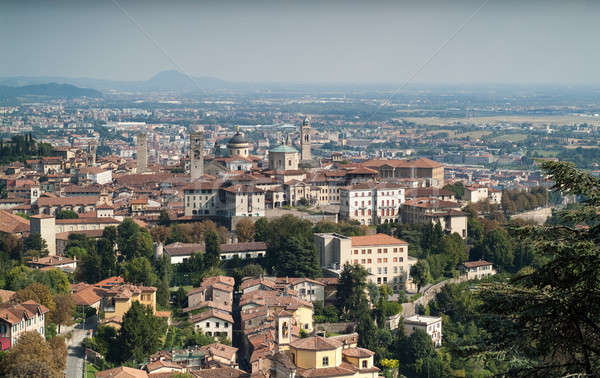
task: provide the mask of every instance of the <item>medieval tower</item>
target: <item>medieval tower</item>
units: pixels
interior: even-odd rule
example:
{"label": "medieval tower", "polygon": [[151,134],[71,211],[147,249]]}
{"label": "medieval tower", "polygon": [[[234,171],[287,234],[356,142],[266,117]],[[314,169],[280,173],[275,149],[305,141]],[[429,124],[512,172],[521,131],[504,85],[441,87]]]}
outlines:
{"label": "medieval tower", "polygon": [[301,161],[308,161],[312,160],[311,151],[311,133],[310,120],[307,116],[303,122],[301,129]]}
{"label": "medieval tower", "polygon": [[204,175],[204,167],[203,144],[203,131],[192,131],[190,134],[190,171],[192,180],[196,180],[200,178]]}
{"label": "medieval tower", "polygon": [[136,149],[136,173],[144,173],[147,169],[147,134],[144,132],[140,132],[137,134]]}

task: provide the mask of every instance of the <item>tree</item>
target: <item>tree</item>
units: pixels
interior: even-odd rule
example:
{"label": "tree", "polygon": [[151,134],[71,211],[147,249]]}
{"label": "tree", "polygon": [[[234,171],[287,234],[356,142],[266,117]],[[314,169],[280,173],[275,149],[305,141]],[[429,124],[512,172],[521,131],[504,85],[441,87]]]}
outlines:
{"label": "tree", "polygon": [[600,369],[600,328],[597,323],[600,318],[600,247],[598,235],[600,235],[600,179],[578,170],[571,163],[555,162],[543,162],[541,167],[554,183],[553,190],[583,198],[583,207],[563,210],[563,215],[577,223],[586,224],[590,228],[578,228],[560,225],[543,227],[527,225],[515,230],[519,242],[531,243],[534,249],[548,257],[548,261],[535,270],[525,271],[506,282],[484,284],[479,292],[481,301],[480,309],[487,337],[475,344],[474,353],[484,358],[498,360],[506,364],[504,375],[513,376],[595,376]]}
{"label": "tree", "polygon": [[77,213],[71,210],[60,210],[56,215],[56,219],[78,219],[79,217]]}
{"label": "tree", "polygon": [[277,263],[274,262],[275,251],[271,250],[270,258],[273,263],[272,267],[276,276],[307,277],[316,277],[320,272],[320,268],[318,264],[316,252],[313,243],[308,244],[304,239],[301,240],[296,237],[291,237],[280,243],[280,249],[277,253]]}
{"label": "tree", "polygon": [[414,283],[416,283],[419,291],[429,281],[430,277],[429,271],[429,267],[426,261],[419,260],[416,264],[412,266],[410,270],[410,274],[412,278]]}
{"label": "tree", "polygon": [[126,242],[124,247],[119,246],[123,255],[125,256],[126,260],[131,260],[138,257],[152,258],[154,253],[153,244],[152,239],[149,233],[145,230],[140,230],[132,235]]}
{"label": "tree", "polygon": [[[36,331],[28,331],[21,334],[18,341],[6,354],[0,361],[0,375],[8,377],[36,377],[40,378],[45,377],[62,377],[65,364],[66,364],[66,345],[64,348],[64,355],[61,353],[63,349],[59,341],[52,342],[51,345]],[[52,348],[57,348],[57,351],[53,351]]]}
{"label": "tree", "polygon": [[368,273],[363,266],[356,264],[352,265],[345,263],[341,272],[336,294],[336,304],[341,313],[348,319],[357,320],[363,312],[368,312],[368,303],[365,292],[366,286],[366,279]]}
{"label": "tree", "polygon": [[213,267],[219,266],[220,258],[220,246],[217,233],[215,232],[211,231],[206,233],[205,238],[205,258],[206,266]]}
{"label": "tree", "polygon": [[165,244],[169,236],[170,232],[169,228],[164,226],[155,226],[150,229],[150,233],[152,237],[153,240],[158,243],[162,243]]}
{"label": "tree", "polygon": [[424,331],[420,329],[416,329],[409,337],[400,334],[396,346],[397,356],[402,372],[408,376],[421,377],[446,377],[450,375],[436,351],[430,336]]}
{"label": "tree", "polygon": [[155,284],[158,280],[158,278],[154,272],[150,263],[147,258],[143,257],[137,257],[132,260],[124,264],[123,267],[122,275],[125,281],[133,283],[142,284],[146,286],[151,286]]}
{"label": "tree", "polygon": [[[150,355],[158,351],[161,346],[161,340],[164,336],[167,328],[164,320],[154,316],[150,307],[146,307],[136,301],[132,303],[130,308],[123,317],[123,321],[118,338],[118,346],[120,350],[119,357],[120,361],[126,361],[130,360],[138,362],[144,361]],[[110,347],[117,347],[116,345]]]}
{"label": "tree", "polygon": [[53,313],[56,309],[56,305],[52,294],[48,287],[42,284],[38,283],[32,283],[32,284],[23,289],[17,291],[14,298],[17,303],[21,303],[28,300],[32,300],[47,307],[50,311],[50,317],[52,319]]}
{"label": "tree", "polygon": [[162,209],[160,212],[158,220],[158,225],[167,227],[170,226],[171,222],[170,216],[169,215],[167,211],[167,210]]}
{"label": "tree", "polygon": [[72,316],[75,305],[70,294],[65,295],[57,295],[53,298],[56,305],[56,310],[52,314],[51,320],[58,325],[58,332],[60,335],[61,324],[69,324],[72,320]]}
{"label": "tree", "polygon": [[253,241],[255,232],[254,222],[249,218],[243,218],[236,224],[235,231],[239,242],[244,242]]}
{"label": "tree", "polygon": [[31,250],[35,251],[39,251],[40,256],[44,256],[48,254],[47,245],[46,241],[43,239],[39,233],[32,233],[23,240],[23,247],[26,252]]}
{"label": "tree", "polygon": [[116,241],[120,249],[124,248],[128,240],[141,229],[139,227],[131,218],[127,218],[117,226],[117,232]]}
{"label": "tree", "polygon": [[453,193],[456,199],[459,200],[463,198],[465,189],[463,183],[459,181],[452,184],[446,184],[442,189],[447,190]]}
{"label": "tree", "polygon": [[475,259],[485,259],[495,264],[499,269],[506,270],[513,265],[514,255],[514,249],[512,241],[505,229],[501,228],[496,228],[485,235],[484,239],[481,245],[472,250],[472,257]]}
{"label": "tree", "polygon": [[50,289],[53,294],[66,294],[70,293],[70,282],[68,277],[66,273],[59,269],[52,269],[45,271],[35,271],[36,281],[45,285]]}

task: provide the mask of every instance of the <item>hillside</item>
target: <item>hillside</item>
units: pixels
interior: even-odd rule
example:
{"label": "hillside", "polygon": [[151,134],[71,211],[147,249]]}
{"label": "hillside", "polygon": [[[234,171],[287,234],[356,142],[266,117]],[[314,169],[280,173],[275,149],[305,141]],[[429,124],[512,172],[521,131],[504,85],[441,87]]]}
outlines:
{"label": "hillside", "polygon": [[47,83],[49,84],[40,84],[20,86],[0,86],[0,98],[12,98],[28,96],[41,97],[64,98],[87,97],[97,98],[102,97],[102,93],[94,89],[78,87],[68,84]]}

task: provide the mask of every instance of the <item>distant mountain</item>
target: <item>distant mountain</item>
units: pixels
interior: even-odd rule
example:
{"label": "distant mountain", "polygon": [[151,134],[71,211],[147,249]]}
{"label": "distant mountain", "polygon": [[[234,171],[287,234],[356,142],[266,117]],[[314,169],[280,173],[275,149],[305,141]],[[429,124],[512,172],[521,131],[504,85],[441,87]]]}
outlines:
{"label": "distant mountain", "polygon": [[170,91],[183,93],[188,92],[196,92],[208,89],[230,88],[232,84],[221,79],[210,77],[190,77],[177,71],[161,71],[147,81],[118,81],[87,78],[45,77],[33,77],[21,76],[0,78],[0,86],[27,86],[31,85],[52,83],[67,84],[81,87],[92,88],[102,91],[114,90],[138,92],[157,91]]}
{"label": "distant mountain", "polygon": [[180,72],[172,70],[160,72],[148,80],[142,83],[141,87],[147,90],[160,90],[184,92],[191,92],[206,89],[222,88],[228,84],[223,80],[210,77],[191,77]]}
{"label": "distant mountain", "polygon": [[94,89],[86,88],[82,88],[67,84],[49,83],[47,84],[40,84],[20,86],[12,86],[0,85],[0,98],[11,98],[27,96],[38,96],[58,98],[65,98],[86,97],[95,98],[102,97],[102,93]]}

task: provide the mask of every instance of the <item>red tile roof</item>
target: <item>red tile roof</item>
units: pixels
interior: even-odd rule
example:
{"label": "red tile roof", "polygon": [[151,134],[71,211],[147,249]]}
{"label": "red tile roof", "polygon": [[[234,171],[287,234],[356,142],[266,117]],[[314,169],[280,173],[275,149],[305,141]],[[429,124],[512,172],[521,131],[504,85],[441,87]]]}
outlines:
{"label": "red tile roof", "polygon": [[397,244],[407,245],[408,243],[400,239],[395,238],[386,234],[378,234],[374,235],[356,236],[351,237],[352,242],[352,246],[366,246],[389,245],[399,245]]}

